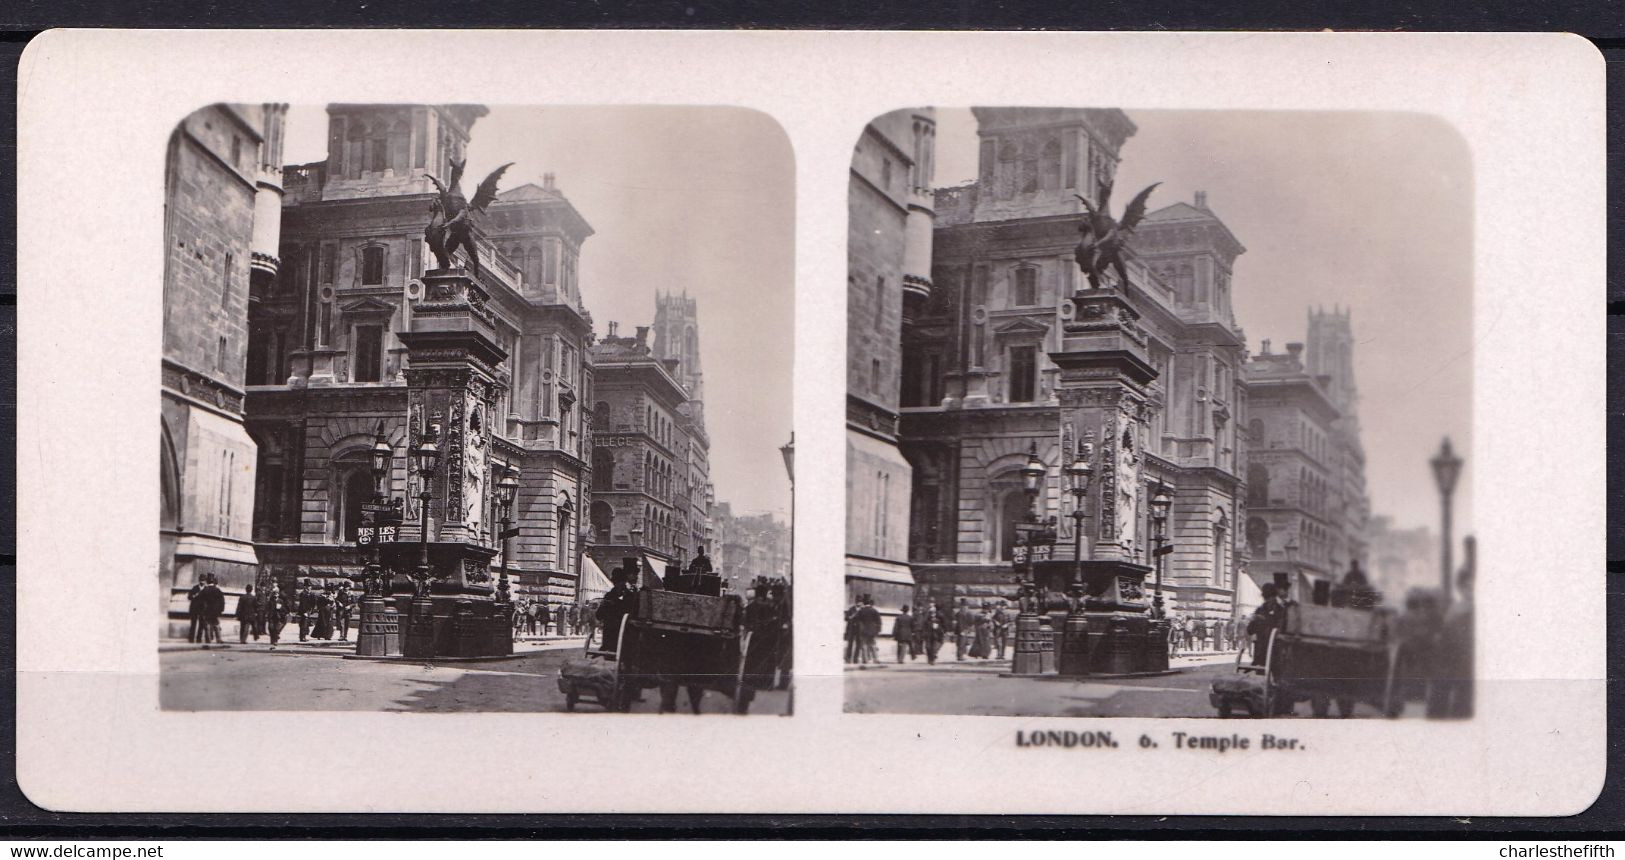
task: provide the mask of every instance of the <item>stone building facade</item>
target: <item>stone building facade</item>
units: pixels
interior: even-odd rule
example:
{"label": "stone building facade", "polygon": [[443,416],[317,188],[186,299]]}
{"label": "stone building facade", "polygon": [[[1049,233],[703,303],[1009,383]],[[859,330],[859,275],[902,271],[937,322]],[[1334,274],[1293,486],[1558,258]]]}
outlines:
{"label": "stone building facade", "polygon": [[902,332],[907,309],[933,295],[931,256],[934,204],[931,188],[935,154],[935,120],[929,109],[895,111],[866,125],[854,150],[849,178],[848,318],[846,583],[849,603],[869,594],[887,614],[911,601],[916,583],[908,563],[911,467],[898,446],[899,399],[903,357]]}
{"label": "stone building facade", "polygon": [[592,537],[591,556],[602,570],[610,571],[628,557],[640,559],[647,582],[654,584],[670,565],[683,565],[703,541],[709,515],[705,500],[709,489],[707,458],[708,443],[701,424],[690,417],[689,392],[679,380],[683,372],[682,357],[659,358],[651,345],[648,326],[637,326],[634,336],[621,336],[613,321],[606,336],[591,349],[595,380],[592,501],[589,516]]}
{"label": "stone building facade", "polygon": [[256,444],[244,427],[245,391],[249,337],[246,322],[251,293],[278,278],[282,143],[286,104],[216,104],[193,113],[181,121],[168,141],[164,195],[165,261],[163,292],[163,352],[161,370],[161,477],[160,546],[161,608],[172,621],[186,616],[188,589],[206,575],[214,575],[231,599],[254,580],[258,559],[253,543],[252,522],[257,455]]}
{"label": "stone building facade", "polygon": [[657,294],[653,331],[653,355],[663,362],[675,362],[675,375],[687,394],[687,400],[681,409],[681,425],[687,443],[684,455],[688,508],[687,552],[691,554],[703,545],[709,550],[714,539],[711,509],[716,497],[709,476],[709,439],[705,426],[703,372],[700,357],[699,325],[696,300],[685,293],[681,295]]}
{"label": "stone building facade", "polygon": [[1350,310],[1334,307],[1330,312],[1314,309],[1309,310],[1305,362],[1307,371],[1321,380],[1339,414],[1331,427],[1330,468],[1334,474],[1331,516],[1334,528],[1332,554],[1333,569],[1344,570],[1353,561],[1369,569],[1368,529],[1371,514],[1365,478],[1366,457],[1361,439],[1358,417],[1358,394],[1353,367],[1354,343]]}
{"label": "stone building facade", "polygon": [[[1073,558],[1072,498],[1064,492],[1060,470],[1076,446],[1088,441],[1113,462],[1114,490],[1088,507],[1086,551],[1099,539],[1127,562],[1150,565],[1149,496],[1160,483],[1175,497],[1169,530],[1177,550],[1165,560],[1163,587],[1172,610],[1202,617],[1228,617],[1244,556],[1234,523],[1242,521],[1244,453],[1235,428],[1246,410],[1245,343],[1230,306],[1230,268],[1244,249],[1201,197],[1152,211],[1133,238],[1128,283],[1110,285],[1126,306],[1118,313],[1143,352],[1145,383],[1136,385],[1123,420],[1096,427],[1081,421],[1088,392],[1062,390],[1063,323],[1096,311],[1073,256],[1083,212],[1075,194],[1099,204],[1135,126],[1120,110],[976,109],[980,157],[977,182],[935,192],[931,290],[905,305],[901,329],[900,442],[913,474],[909,555],[914,577],[942,606],[961,597],[1015,597],[1014,524],[1029,512],[1019,469],[1034,452],[1049,470],[1038,503],[1040,517],[1057,517],[1056,559]],[[1120,189],[1113,215],[1137,189]]]}
{"label": "stone building facade", "polygon": [[1289,584],[1297,600],[1317,582],[1343,573],[1336,557],[1339,525],[1333,516],[1333,499],[1339,472],[1331,434],[1339,414],[1320,378],[1309,374],[1303,363],[1303,343],[1289,343],[1286,353],[1277,353],[1267,340],[1245,368],[1250,395],[1249,432],[1251,443],[1247,477],[1249,515],[1245,526],[1251,561],[1250,574],[1257,585],[1272,582]]}
{"label": "stone building facade", "polygon": [[1371,577],[1370,504],[1365,481],[1365,454],[1360,437],[1353,363],[1354,340],[1349,312],[1335,308],[1329,312],[1309,310],[1306,343],[1289,343],[1285,354],[1272,352],[1268,340],[1245,368],[1253,402],[1248,435],[1251,439],[1248,486],[1251,514],[1245,527],[1256,582],[1301,580],[1308,589],[1317,580],[1339,580],[1355,562]]}
{"label": "stone building facade", "polygon": [[721,502],[714,505],[713,516],[716,548],[712,551],[713,561],[729,590],[742,594],[757,577],[792,578],[789,528],[771,514],[735,515],[729,503]]}
{"label": "stone building facade", "polygon": [[[451,160],[462,160],[472,127],[487,109],[473,105],[334,105],[329,106],[329,155],[325,161],[286,168],[279,274],[253,293],[248,306],[248,428],[260,448],[254,507],[254,540],[266,573],[279,580],[354,576],[365,559],[354,543],[362,507],[374,494],[367,455],[379,425],[396,452],[386,491],[395,497],[416,491],[408,471],[406,351],[397,334],[409,327],[414,306],[425,296],[421,276],[434,263],[423,236],[435,190],[424,173],[448,178]],[[572,601],[582,559],[580,514],[590,480],[590,402],[592,325],[573,275],[581,244],[593,231],[548,178],[542,186],[523,185],[502,193],[483,218],[478,278],[507,358],[497,367],[498,395],[491,421],[490,487],[510,463],[521,472],[508,567],[516,596]],[[481,524],[471,540],[496,548],[499,526],[493,500],[485,493],[484,510],[467,520]],[[408,504],[402,539],[415,539],[421,528],[415,504]],[[466,191],[482,177],[463,177]]]}

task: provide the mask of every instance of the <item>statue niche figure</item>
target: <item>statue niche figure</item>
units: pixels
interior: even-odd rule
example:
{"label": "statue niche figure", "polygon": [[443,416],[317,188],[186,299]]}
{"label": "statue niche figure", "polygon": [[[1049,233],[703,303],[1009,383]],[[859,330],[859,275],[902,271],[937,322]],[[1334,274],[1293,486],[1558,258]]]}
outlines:
{"label": "statue niche figure", "polygon": [[1147,187],[1134,197],[1128,205],[1120,222],[1112,218],[1109,211],[1112,183],[1103,183],[1098,207],[1081,195],[1075,194],[1088,212],[1080,227],[1081,240],[1075,250],[1076,262],[1089,281],[1091,288],[1100,289],[1102,275],[1109,266],[1116,271],[1121,286],[1128,283],[1123,255],[1128,237],[1144,218],[1149,195],[1161,182]]}
{"label": "statue niche figure", "polygon": [[497,181],[512,163],[505,164],[495,169],[478,186],[471,202],[459,190],[465,161],[452,160],[449,181],[444,184],[432,174],[423,174],[437,187],[438,195],[431,204],[432,218],[425,232],[425,237],[440,269],[451,269],[451,255],[458,247],[462,247],[476,276],[479,272],[478,253],[475,242],[478,232],[473,220],[474,215],[483,211],[497,197]]}

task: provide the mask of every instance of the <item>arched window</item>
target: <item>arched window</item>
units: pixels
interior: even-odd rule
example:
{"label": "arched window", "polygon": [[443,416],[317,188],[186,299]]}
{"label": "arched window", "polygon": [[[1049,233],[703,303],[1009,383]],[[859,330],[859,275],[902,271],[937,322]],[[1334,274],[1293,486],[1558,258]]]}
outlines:
{"label": "arched window", "polygon": [[1250,517],[1247,523],[1246,535],[1249,551],[1253,558],[1261,560],[1266,557],[1270,529],[1266,521],[1258,517]]}
{"label": "arched window", "polygon": [[356,540],[357,530],[362,524],[363,505],[371,502],[373,494],[373,483],[370,473],[360,465],[345,473],[342,484],[341,519],[341,531],[338,536],[342,542],[350,543]]}
{"label": "arched window", "polygon": [[1248,465],[1247,479],[1248,489],[1247,499],[1249,505],[1267,505],[1269,501],[1269,483],[1270,477],[1268,467],[1261,463],[1254,462]]}
{"label": "arched window", "polygon": [[571,569],[570,560],[574,556],[573,549],[572,514],[574,507],[568,493],[561,493],[557,507],[558,539],[559,553],[558,564],[560,569],[568,573]]}
{"label": "arched window", "polygon": [[612,538],[614,514],[612,507],[606,502],[601,500],[593,502],[590,508],[590,521],[596,542],[600,544],[609,544]]}
{"label": "arched window", "polygon": [[605,448],[598,448],[593,451],[592,458],[592,466],[593,472],[592,487],[594,491],[610,491],[614,489],[615,459],[612,450]]}
{"label": "arched window", "polygon": [[1029,501],[1024,491],[1018,488],[1006,493],[1002,500],[1000,508],[1000,533],[999,537],[1000,549],[999,559],[1007,561],[1012,560],[1017,535],[1016,524],[1025,520],[1030,508]]}

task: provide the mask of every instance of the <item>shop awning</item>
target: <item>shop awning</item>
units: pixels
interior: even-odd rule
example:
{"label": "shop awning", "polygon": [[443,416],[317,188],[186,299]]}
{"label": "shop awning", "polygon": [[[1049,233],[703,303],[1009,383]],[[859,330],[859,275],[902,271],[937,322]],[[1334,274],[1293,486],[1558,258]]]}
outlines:
{"label": "shop awning", "polygon": [[846,560],[846,574],[849,579],[862,579],[911,586],[915,584],[915,579],[910,568],[905,564],[849,556]]}
{"label": "shop awning", "polygon": [[642,588],[654,588],[659,589],[664,587],[663,579],[656,565],[657,560],[645,553],[640,553],[642,573],[642,580],[638,586]]}
{"label": "shop awning", "polygon": [[590,556],[584,555],[582,559],[582,573],[578,590],[578,600],[583,602],[600,598],[610,590],[612,583]]}

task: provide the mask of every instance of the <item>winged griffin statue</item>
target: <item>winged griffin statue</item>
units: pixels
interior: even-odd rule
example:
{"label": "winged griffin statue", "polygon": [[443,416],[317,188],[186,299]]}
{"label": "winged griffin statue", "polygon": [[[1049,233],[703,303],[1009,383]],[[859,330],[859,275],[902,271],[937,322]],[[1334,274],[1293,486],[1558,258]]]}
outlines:
{"label": "winged griffin statue", "polygon": [[1117,272],[1120,284],[1128,284],[1123,253],[1129,236],[1144,218],[1149,196],[1160,182],[1147,187],[1136,195],[1127,206],[1121,222],[1111,218],[1109,207],[1112,186],[1109,182],[1102,186],[1098,207],[1081,195],[1074,194],[1082,203],[1088,214],[1080,226],[1081,240],[1076,249],[1076,260],[1079,267],[1086,275],[1092,289],[1101,288],[1101,276],[1109,266]]}
{"label": "winged griffin statue", "polygon": [[451,255],[458,247],[462,247],[475,274],[479,272],[478,254],[474,239],[478,234],[473,219],[474,215],[483,211],[496,198],[498,180],[512,163],[505,164],[495,169],[479,184],[471,202],[466,199],[459,189],[465,162],[453,160],[448,183],[443,184],[432,174],[424,174],[438,189],[438,195],[431,205],[432,219],[424,234],[440,269],[451,268]]}

